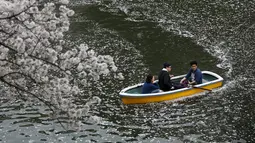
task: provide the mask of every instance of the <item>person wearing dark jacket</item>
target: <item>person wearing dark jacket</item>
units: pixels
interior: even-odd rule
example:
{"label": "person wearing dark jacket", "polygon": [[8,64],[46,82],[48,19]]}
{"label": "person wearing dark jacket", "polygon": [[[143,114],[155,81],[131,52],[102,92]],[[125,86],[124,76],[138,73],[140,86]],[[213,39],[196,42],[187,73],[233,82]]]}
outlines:
{"label": "person wearing dark jacket", "polygon": [[154,84],[154,76],[153,76],[149,74],[146,79],[146,81],[143,85],[142,90],[142,94],[152,93],[156,93],[161,91],[160,90],[158,86],[156,85],[158,84]]}
{"label": "person wearing dark jacket", "polygon": [[165,63],[163,64],[163,68],[160,72],[158,77],[159,83],[158,81],[160,89],[164,91],[168,91],[174,89],[173,83],[172,83],[171,79],[172,75],[171,77],[168,72],[172,71],[171,70],[171,65],[169,63]]}
{"label": "person wearing dark jacket", "polygon": [[187,80],[188,80],[188,84],[191,85],[201,84],[202,82],[202,73],[198,67],[196,66],[198,65],[196,61],[191,61],[190,64],[191,67],[188,73],[188,74],[179,82],[182,83]]}

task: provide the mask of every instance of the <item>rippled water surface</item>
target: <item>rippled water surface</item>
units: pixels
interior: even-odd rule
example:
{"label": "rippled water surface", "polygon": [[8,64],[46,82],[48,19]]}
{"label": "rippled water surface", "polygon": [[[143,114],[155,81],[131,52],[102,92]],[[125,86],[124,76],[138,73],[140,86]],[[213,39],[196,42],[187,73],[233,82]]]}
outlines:
{"label": "rippled water surface", "polygon": [[[101,105],[91,108],[90,117],[84,117],[84,125],[78,130],[64,130],[57,121],[52,119],[49,115],[49,111],[39,104],[28,105],[20,101],[8,100],[1,96],[0,105],[0,142],[104,142],[212,142],[255,142],[255,63],[255,47],[255,8],[255,0],[202,0],[198,1],[192,0],[184,1],[144,0],[126,0],[88,1],[76,0],[70,5],[77,13],[71,20],[72,25],[67,37],[75,43],[86,42],[90,47],[103,54],[109,54],[113,56],[117,65],[126,79],[120,80],[111,78],[98,83],[99,89],[90,89],[90,93],[102,99]],[[163,62],[168,61],[173,65],[172,74],[177,75],[186,73],[189,67],[188,62],[194,59],[198,60],[200,69],[212,71],[221,75],[225,80],[224,87],[215,91],[174,103],[168,102],[139,105],[123,105],[118,95],[119,91],[123,88],[143,81],[145,75],[149,72],[156,75],[159,71]],[[91,94],[82,96],[82,98],[91,98]]]}

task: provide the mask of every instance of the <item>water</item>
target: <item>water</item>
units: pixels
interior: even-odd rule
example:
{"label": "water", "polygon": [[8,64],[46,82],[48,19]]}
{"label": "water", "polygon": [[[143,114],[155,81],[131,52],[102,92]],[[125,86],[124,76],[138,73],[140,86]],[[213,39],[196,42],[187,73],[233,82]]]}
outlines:
{"label": "water", "polygon": [[[99,96],[102,100],[101,106],[96,106],[90,111],[91,118],[84,120],[85,125],[78,131],[73,130],[65,131],[57,122],[47,115],[48,111],[40,104],[30,106],[19,101],[8,101],[1,98],[0,115],[0,142],[177,142],[255,142],[255,77],[254,63],[255,55],[254,41],[255,33],[254,10],[255,0],[236,0],[178,1],[150,0],[144,1],[140,0],[136,1],[128,0],[88,1],[76,0],[71,5],[77,13],[73,18],[69,37],[75,42],[80,43],[86,41],[90,47],[103,54],[109,54],[113,56],[118,67],[125,77],[125,81],[119,81],[115,79],[104,81],[100,89],[91,89],[93,95]],[[215,72],[224,77],[225,81],[223,88],[210,93],[174,103],[168,102],[139,105],[123,105],[118,95],[119,91],[123,88],[143,81],[147,73],[157,74],[163,62],[167,61],[171,63],[173,68],[173,75],[185,74],[189,67],[188,62],[194,59],[198,60],[200,70],[207,70]]]}

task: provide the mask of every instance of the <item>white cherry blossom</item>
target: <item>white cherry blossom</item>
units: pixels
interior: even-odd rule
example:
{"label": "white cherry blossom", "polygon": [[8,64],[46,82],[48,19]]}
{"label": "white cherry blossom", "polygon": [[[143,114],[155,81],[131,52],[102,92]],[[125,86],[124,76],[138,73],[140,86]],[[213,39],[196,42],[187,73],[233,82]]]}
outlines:
{"label": "white cherry blossom", "polygon": [[[101,75],[107,75],[111,72],[117,72],[117,68],[114,63],[114,59],[108,55],[100,55],[90,48],[85,44],[72,47],[67,46],[64,38],[65,32],[69,30],[70,23],[69,18],[75,12],[67,7],[68,0],[39,1],[33,0],[0,0],[0,84],[4,86],[6,91],[7,95],[28,100],[33,99],[42,102],[52,110],[56,114],[61,112],[65,112],[67,116],[74,119],[78,119],[88,113],[90,108],[91,104],[100,104],[101,100],[97,97],[93,97],[85,106],[79,106],[74,104],[75,98],[81,94],[84,87],[90,85],[91,79],[95,80],[99,80]],[[122,74],[118,73],[116,77],[123,78]]]}

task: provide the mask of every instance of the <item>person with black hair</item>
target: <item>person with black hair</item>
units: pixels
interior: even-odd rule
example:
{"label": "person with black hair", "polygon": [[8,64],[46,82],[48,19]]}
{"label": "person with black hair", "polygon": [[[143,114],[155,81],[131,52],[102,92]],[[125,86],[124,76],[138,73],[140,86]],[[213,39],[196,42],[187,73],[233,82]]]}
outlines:
{"label": "person with black hair", "polygon": [[153,75],[149,74],[146,79],[146,81],[143,85],[142,90],[142,94],[155,93],[160,92],[160,90],[158,86],[156,85],[158,84],[154,84],[154,81],[155,79]]}
{"label": "person with black hair", "polygon": [[188,84],[191,85],[201,84],[202,82],[202,73],[198,67],[197,65],[198,65],[196,61],[191,61],[190,64],[191,67],[188,73],[180,82],[181,84],[185,82],[184,81],[188,80]]}
{"label": "person with black hair", "polygon": [[158,77],[159,83],[158,81],[160,89],[164,91],[168,91],[174,89],[173,83],[172,83],[171,79],[172,75],[170,76],[168,72],[172,71],[171,70],[171,65],[168,63],[164,63],[163,65],[163,69],[160,72]]}

